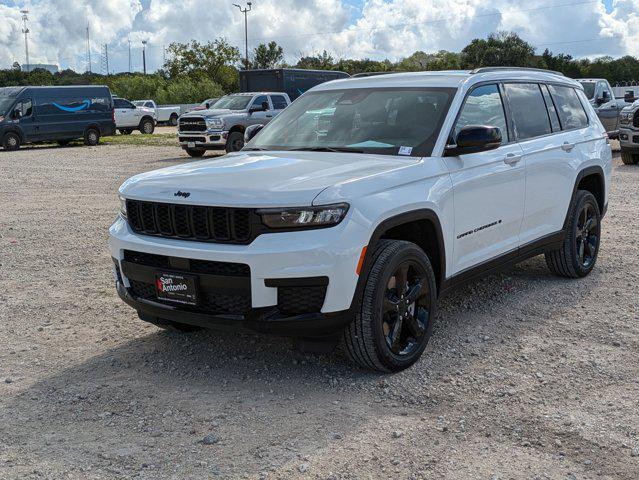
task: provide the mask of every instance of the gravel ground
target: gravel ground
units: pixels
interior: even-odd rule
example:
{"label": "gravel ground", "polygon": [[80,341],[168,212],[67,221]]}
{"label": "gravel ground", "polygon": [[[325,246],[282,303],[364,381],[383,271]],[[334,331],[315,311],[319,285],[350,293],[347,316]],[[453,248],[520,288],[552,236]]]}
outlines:
{"label": "gravel ground", "polygon": [[117,186],[134,173],[191,160],[177,148],[105,146],[27,149],[0,156],[0,478],[100,479],[131,478],[149,479],[270,478],[364,479],[375,478],[414,479],[534,479],[639,479],[639,244],[636,225],[639,208],[639,167],[624,166],[615,158],[612,193],[598,265],[588,278],[576,281],[553,278],[540,256],[463,289],[442,302],[434,335],[423,359],[411,369],[393,376],[374,374],[350,367],[342,354],[315,357],[298,353],[288,339],[205,332],[186,334],[167,333],[142,322],[115,295],[106,243],[108,227],[117,213]]}

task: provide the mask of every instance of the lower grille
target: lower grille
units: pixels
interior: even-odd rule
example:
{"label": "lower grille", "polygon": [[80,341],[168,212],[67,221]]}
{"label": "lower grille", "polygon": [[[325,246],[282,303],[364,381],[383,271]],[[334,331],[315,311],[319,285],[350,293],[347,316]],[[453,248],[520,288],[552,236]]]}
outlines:
{"label": "lower grille", "polygon": [[634,137],[633,135],[632,142],[635,143],[639,143],[639,136],[635,135]]}
{"label": "lower grille", "polygon": [[282,287],[278,287],[278,308],[282,314],[293,315],[311,313],[319,313],[322,307],[325,299],[327,286],[321,286]]}
{"label": "lower grille", "polygon": [[[170,269],[178,269],[190,273],[243,277],[250,277],[250,267],[245,264],[212,261],[193,259],[187,259],[179,257],[172,257],[128,250],[124,250],[124,260],[135,264],[154,267]],[[185,263],[189,266],[184,268]]]}
{"label": "lower grille", "polygon": [[186,137],[180,136],[179,139],[180,142],[200,142],[204,143],[206,142],[206,138],[204,137]]}

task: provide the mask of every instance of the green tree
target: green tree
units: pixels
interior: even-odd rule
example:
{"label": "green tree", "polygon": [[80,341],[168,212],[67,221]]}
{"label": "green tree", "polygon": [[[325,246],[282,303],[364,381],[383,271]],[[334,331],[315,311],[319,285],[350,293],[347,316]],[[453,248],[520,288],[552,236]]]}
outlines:
{"label": "green tree", "polygon": [[533,65],[534,47],[520,38],[517,34],[510,32],[501,32],[492,34],[486,39],[475,39],[461,51],[461,66],[469,69],[488,66],[519,66],[524,67]]}
{"label": "green tree", "polygon": [[282,47],[278,45],[275,41],[271,41],[268,45],[264,44],[260,44],[254,49],[253,56],[253,61],[251,67],[257,69],[267,69],[274,68],[281,65],[283,62],[284,56],[284,52]]}
{"label": "green tree", "polygon": [[305,69],[328,70],[335,70],[335,62],[333,57],[325,50],[320,54],[308,56],[304,56],[300,58],[295,66],[296,68]]}

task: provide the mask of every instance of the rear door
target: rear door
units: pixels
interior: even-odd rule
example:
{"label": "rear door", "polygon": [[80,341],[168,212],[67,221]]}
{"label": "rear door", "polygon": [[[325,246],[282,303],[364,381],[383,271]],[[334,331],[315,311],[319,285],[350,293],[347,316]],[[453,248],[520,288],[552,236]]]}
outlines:
{"label": "rear door", "polygon": [[495,150],[444,158],[450,172],[454,193],[454,214],[455,234],[453,257],[453,275],[508,253],[516,254],[519,243],[519,233],[524,210],[525,169],[523,164],[521,147],[515,142],[510,131],[504,106],[502,90],[498,84],[487,84],[476,87],[468,94],[449,140],[454,143],[458,132],[466,125],[485,125],[499,127],[502,133],[503,145]]}
{"label": "rear door", "polygon": [[[571,87],[531,83],[506,85],[518,140],[523,150],[526,167],[526,196],[525,213],[521,231],[521,242],[524,246],[559,232],[562,228],[573,188],[575,164],[579,164],[582,160],[581,155],[579,126],[586,118],[575,92]],[[573,96],[570,109],[574,109],[576,103],[584,118],[579,118],[579,110],[567,110],[566,99],[572,92]]]}

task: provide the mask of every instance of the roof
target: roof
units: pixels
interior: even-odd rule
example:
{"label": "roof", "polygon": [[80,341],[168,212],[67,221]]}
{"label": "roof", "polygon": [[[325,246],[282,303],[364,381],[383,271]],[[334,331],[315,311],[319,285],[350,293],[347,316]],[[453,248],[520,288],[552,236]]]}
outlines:
{"label": "roof", "polygon": [[512,68],[488,68],[471,71],[465,70],[430,71],[396,73],[335,80],[321,84],[313,88],[314,91],[348,88],[412,87],[441,87],[458,88],[462,86],[488,81],[528,81],[566,84],[574,87],[581,88],[579,83],[556,72],[534,69]]}
{"label": "roof", "polygon": [[260,92],[245,92],[231,93],[227,95],[232,96],[246,96],[265,95],[271,95],[284,94],[284,92],[277,92],[269,91],[271,92],[262,91]]}

